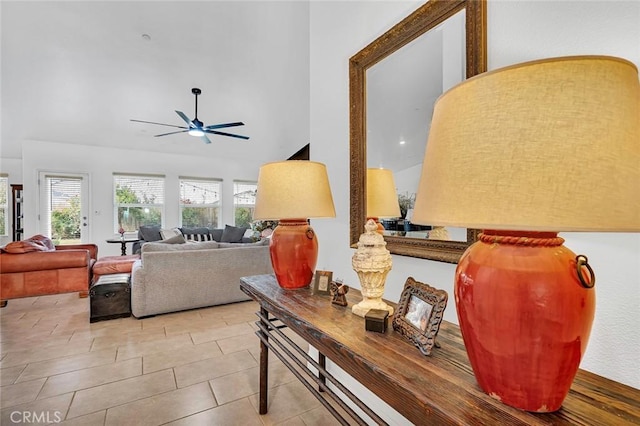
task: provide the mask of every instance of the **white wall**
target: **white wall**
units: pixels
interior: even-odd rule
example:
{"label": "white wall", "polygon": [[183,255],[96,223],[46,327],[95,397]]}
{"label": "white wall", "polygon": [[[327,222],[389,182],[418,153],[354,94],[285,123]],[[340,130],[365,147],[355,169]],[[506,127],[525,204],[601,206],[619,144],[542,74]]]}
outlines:
{"label": "white wall", "polygon": [[[161,174],[165,175],[165,207],[162,225],[169,228],[179,226],[180,214],[177,202],[168,202],[179,198],[179,176],[223,178],[222,197],[222,218],[220,226],[234,223],[233,204],[233,180],[257,180],[258,170],[263,160],[250,157],[241,163],[223,159],[106,148],[91,146],[35,141],[26,141],[23,146],[23,161],[24,207],[26,212],[36,212],[38,200],[37,179],[39,171],[49,171],[75,173],[88,173],[90,183],[90,201],[91,210],[89,220],[91,232],[90,241],[99,245],[99,256],[120,254],[120,244],[106,244],[105,239],[114,237],[113,206],[113,172]],[[26,214],[25,219],[25,235],[29,236],[42,231],[35,214]],[[129,243],[128,250],[132,249]]]}
{"label": "white wall", "polygon": [[[419,6],[423,2],[311,2],[311,127],[312,159],[327,163],[336,206],[337,218],[313,221],[320,243],[319,267],[334,271],[334,277],[342,277],[349,286],[360,287],[357,278],[350,266],[353,250],[349,248],[349,129],[348,58],[353,55]],[[503,1],[488,0],[488,67],[493,69],[515,63],[546,57],[583,54],[605,54],[622,57],[640,65],[640,2],[593,1],[583,2]],[[597,309],[589,346],[581,364],[582,368],[640,389],[639,353],[640,349],[640,234],[563,234],[567,246],[577,253],[586,254],[597,275]],[[453,294],[454,265],[393,255],[393,269],[388,277],[385,298],[398,300],[404,282],[409,275]],[[449,303],[444,319],[457,323],[454,303]],[[593,200],[593,208],[598,208],[598,200]]]}

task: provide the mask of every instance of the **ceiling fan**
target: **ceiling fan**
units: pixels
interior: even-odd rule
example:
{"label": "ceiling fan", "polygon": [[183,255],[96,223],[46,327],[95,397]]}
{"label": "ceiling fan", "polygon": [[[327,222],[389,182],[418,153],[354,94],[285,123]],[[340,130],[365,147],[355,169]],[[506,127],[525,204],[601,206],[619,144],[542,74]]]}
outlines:
{"label": "ceiling fan", "polygon": [[179,128],[184,130],[182,130],[155,135],[155,137],[167,136],[168,135],[188,132],[190,135],[200,137],[205,143],[210,144],[211,142],[207,136],[207,134],[213,134],[238,138],[247,140],[249,137],[241,135],[233,134],[219,131],[214,129],[220,129],[230,127],[243,126],[244,122],[237,122],[217,124],[206,126],[205,127],[203,122],[199,120],[197,116],[198,112],[198,96],[203,92],[198,88],[192,88],[191,92],[195,95],[195,117],[192,121],[181,111],[175,110],[176,113],[184,120],[188,127],[174,125],[140,120],[131,119],[130,121]]}

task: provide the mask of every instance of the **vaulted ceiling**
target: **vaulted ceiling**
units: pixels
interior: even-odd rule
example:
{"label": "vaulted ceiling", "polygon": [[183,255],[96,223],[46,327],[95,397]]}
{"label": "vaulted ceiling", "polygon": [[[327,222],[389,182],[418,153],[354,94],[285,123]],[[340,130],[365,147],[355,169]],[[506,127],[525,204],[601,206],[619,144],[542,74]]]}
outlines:
{"label": "vaulted ceiling", "polygon": [[[1,21],[1,94],[2,104],[1,157],[20,158],[23,140],[36,140],[240,159],[250,154],[268,160],[285,158],[309,142],[309,6],[307,1],[229,1],[167,2],[141,1],[113,2],[1,1],[0,5]],[[135,119],[179,125],[185,124],[173,110],[179,110],[194,119],[194,96],[190,93],[193,86],[203,90],[198,102],[198,117],[205,125],[242,120],[246,125],[229,132],[251,136],[249,141],[219,136],[210,137],[213,143],[207,146],[198,138],[180,134],[156,138],[152,135],[169,132],[172,128],[131,122]]]}

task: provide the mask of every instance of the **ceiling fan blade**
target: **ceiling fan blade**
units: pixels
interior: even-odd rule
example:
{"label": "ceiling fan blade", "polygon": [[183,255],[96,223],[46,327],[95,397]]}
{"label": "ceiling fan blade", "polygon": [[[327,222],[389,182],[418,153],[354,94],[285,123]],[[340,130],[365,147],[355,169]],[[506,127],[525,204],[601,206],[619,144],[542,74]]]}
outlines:
{"label": "ceiling fan blade", "polygon": [[136,122],[151,124],[160,125],[164,126],[173,127],[177,128],[186,129],[184,126],[180,126],[168,124],[154,122],[139,120],[132,119],[129,121]]}
{"label": "ceiling fan blade", "polygon": [[203,135],[199,137],[207,144],[211,144],[211,142],[206,135],[207,134],[203,134]]}
{"label": "ceiling fan blade", "polygon": [[241,126],[245,124],[242,122],[234,122],[232,123],[227,123],[211,125],[204,127],[205,130],[223,128],[230,127]]}
{"label": "ceiling fan blade", "polygon": [[203,129],[206,133],[211,134],[215,134],[219,135],[233,137],[247,140],[250,138],[247,136],[237,135],[223,132],[206,129]]}
{"label": "ceiling fan blade", "polygon": [[183,112],[176,110],[175,111],[187,124],[190,128],[194,127],[193,123],[191,121]]}
{"label": "ceiling fan blade", "polygon": [[170,135],[180,133],[188,132],[189,130],[190,129],[186,129],[184,130],[178,131],[166,133],[162,134],[154,135],[154,137],[158,137]]}

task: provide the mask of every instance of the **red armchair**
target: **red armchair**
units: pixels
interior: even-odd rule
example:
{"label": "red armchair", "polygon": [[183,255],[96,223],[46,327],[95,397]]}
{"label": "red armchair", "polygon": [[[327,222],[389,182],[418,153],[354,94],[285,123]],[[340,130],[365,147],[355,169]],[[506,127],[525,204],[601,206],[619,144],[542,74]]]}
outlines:
{"label": "red armchair", "polygon": [[94,244],[60,245],[55,247],[49,238],[38,235],[26,240],[7,244],[0,252],[0,306],[4,307],[9,299],[78,291],[80,297],[87,297],[91,279],[92,267],[97,258],[98,247]]}

